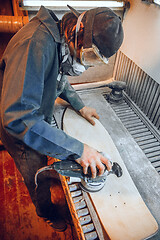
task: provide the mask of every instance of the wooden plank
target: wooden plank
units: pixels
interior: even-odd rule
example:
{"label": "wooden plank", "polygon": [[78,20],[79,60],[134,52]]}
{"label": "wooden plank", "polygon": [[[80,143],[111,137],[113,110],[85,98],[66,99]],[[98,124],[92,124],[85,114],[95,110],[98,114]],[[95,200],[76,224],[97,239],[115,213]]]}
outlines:
{"label": "wooden plank", "polygon": [[63,124],[63,128],[66,133],[91,146],[99,151],[106,152],[111,156],[112,160],[118,162],[121,166],[123,170],[123,175],[120,179],[113,175],[108,176],[105,187],[101,191],[97,193],[90,193],[90,197],[94,206],[95,210],[98,214],[102,224],[106,232],[112,240],[117,240],[121,239],[126,240],[137,240],[144,239],[156,233],[158,229],[158,225],[156,221],[145,204],[133,182],[128,172],[120,155],[111,138],[108,133],[98,120],[95,119],[97,125],[93,126],[84,119],[77,114],[71,109],[67,109],[64,115]]}

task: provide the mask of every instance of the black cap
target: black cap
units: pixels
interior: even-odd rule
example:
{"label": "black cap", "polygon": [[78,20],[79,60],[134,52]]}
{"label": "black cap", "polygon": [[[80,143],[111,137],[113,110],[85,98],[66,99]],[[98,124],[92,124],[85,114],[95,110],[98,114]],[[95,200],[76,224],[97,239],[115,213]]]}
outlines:
{"label": "black cap", "polygon": [[[120,17],[117,15],[110,9],[106,7],[98,7],[100,8],[96,8],[86,11],[83,22],[84,24],[84,39],[83,46],[84,48],[91,47],[91,42],[95,44],[102,54],[107,58],[111,57],[113,55],[117,52],[121,45],[123,41],[124,35],[123,31],[122,24]],[[68,6],[72,12],[77,18],[81,14],[73,8],[69,6]]]}
{"label": "black cap", "polygon": [[97,46],[101,53],[107,58],[111,57],[113,55],[117,52],[121,45],[123,41],[124,35],[123,31],[122,24],[120,17],[115,14],[111,9],[107,8],[99,8],[99,12],[95,15],[92,32],[92,39],[93,43]]}

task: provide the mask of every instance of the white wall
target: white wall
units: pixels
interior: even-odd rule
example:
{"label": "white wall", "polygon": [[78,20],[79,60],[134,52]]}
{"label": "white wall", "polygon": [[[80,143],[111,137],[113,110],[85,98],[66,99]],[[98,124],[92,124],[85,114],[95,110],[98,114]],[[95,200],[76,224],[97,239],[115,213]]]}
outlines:
{"label": "white wall", "polygon": [[124,27],[125,36],[123,44],[120,50],[131,59],[150,76],[160,84],[160,7],[153,4],[146,4],[140,0],[130,0],[131,6],[129,10],[124,19],[123,25]]}

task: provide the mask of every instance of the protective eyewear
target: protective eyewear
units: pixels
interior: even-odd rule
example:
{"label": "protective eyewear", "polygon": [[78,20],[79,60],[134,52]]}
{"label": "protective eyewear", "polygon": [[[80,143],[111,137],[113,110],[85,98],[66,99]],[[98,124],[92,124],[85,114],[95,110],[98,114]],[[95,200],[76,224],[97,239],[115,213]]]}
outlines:
{"label": "protective eyewear", "polygon": [[[83,46],[80,51],[80,63],[86,66],[93,66],[97,65],[106,64],[108,63],[108,58],[107,58],[101,54],[99,50],[92,42],[92,33],[93,23],[94,17],[96,13],[94,9],[93,11],[91,11],[92,16],[85,16],[88,18],[87,21],[88,23],[86,27],[85,25],[83,44]],[[77,46],[77,38],[78,32],[80,28],[80,24],[82,23],[82,20],[86,12],[86,11],[79,15],[79,16],[77,20],[75,35],[75,43],[74,58],[76,58]]]}
{"label": "protective eyewear", "polygon": [[93,44],[92,43],[92,48],[83,48],[83,46],[80,52],[80,58],[81,64],[85,65],[86,66],[93,66],[97,65],[106,64],[108,63],[108,58],[104,57],[100,52],[98,48]]}

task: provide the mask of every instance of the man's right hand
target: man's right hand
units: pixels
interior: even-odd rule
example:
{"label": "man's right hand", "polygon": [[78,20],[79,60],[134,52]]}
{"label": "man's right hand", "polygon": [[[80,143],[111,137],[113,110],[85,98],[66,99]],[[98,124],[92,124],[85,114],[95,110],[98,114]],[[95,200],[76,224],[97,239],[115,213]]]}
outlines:
{"label": "man's right hand", "polygon": [[76,159],[75,161],[80,164],[83,168],[84,175],[85,173],[86,175],[88,171],[88,167],[92,168],[91,169],[92,174],[92,178],[95,178],[97,174],[97,169],[95,168],[98,168],[99,172],[98,176],[103,174],[105,169],[104,164],[106,165],[108,171],[110,171],[112,167],[110,161],[105,157],[97,151],[91,147],[85,144],[84,145],[84,150],[82,155],[81,158]]}

